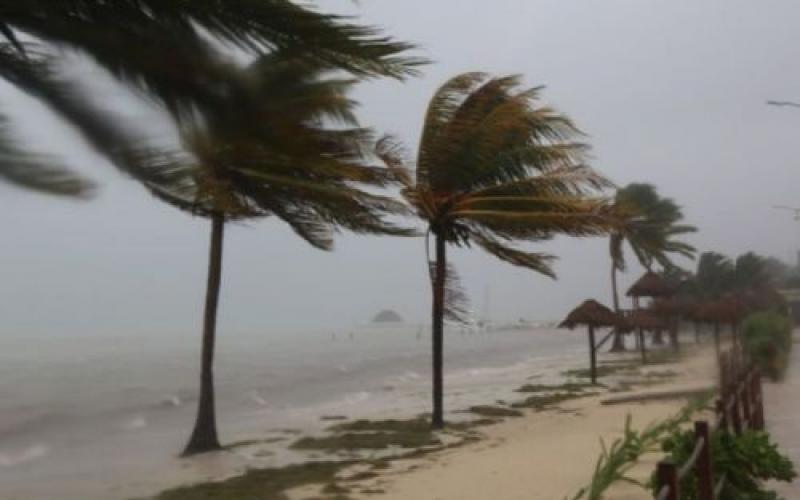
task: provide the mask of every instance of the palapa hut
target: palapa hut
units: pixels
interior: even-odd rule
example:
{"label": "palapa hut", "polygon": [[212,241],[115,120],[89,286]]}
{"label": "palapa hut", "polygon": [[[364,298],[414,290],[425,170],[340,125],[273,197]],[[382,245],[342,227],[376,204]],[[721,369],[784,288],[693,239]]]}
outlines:
{"label": "palapa hut", "polygon": [[[671,297],[675,292],[675,286],[656,273],[648,271],[633,284],[629,289],[626,295],[632,298],[635,310],[640,308],[640,299],[645,296],[653,299]],[[663,340],[661,336],[661,329],[654,330],[653,343],[658,345],[663,344]],[[644,338],[639,335],[639,342]]]}
{"label": "palapa hut", "polygon": [[698,305],[695,311],[695,317],[702,322],[713,324],[714,328],[715,347],[718,355],[720,351],[720,329],[721,325],[730,325],[733,339],[736,343],[736,337],[735,330],[737,325],[745,313],[745,305],[740,301],[731,297],[720,299],[721,300],[709,301]]}
{"label": "palapa hut", "polygon": [[646,347],[644,337],[644,331],[659,331],[664,329],[668,326],[665,321],[651,311],[642,309],[636,309],[627,314],[624,319],[627,328],[636,332],[638,337],[638,342],[643,363],[647,363]]}
{"label": "palapa hut", "polygon": [[656,298],[648,309],[654,314],[665,321],[667,325],[671,344],[676,351],[679,349],[678,334],[678,329],[680,321],[685,318],[692,312],[693,306],[690,300],[685,298],[673,297],[668,298],[665,297],[661,298]]}
{"label": "palapa hut", "polygon": [[558,327],[565,328],[573,329],[577,326],[585,324],[588,328],[588,332],[590,352],[590,373],[592,385],[597,383],[597,370],[596,353],[598,346],[595,341],[595,337],[594,332],[595,328],[614,327],[620,324],[620,318],[610,309],[597,301],[589,299],[585,301],[579,306],[568,314],[567,318]]}

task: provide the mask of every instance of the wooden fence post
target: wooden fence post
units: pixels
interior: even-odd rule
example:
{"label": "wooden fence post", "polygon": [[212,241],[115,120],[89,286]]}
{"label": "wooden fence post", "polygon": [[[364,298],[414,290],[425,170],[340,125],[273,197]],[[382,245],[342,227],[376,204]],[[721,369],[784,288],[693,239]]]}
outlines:
{"label": "wooden fence post", "polygon": [[704,441],[704,445],[698,459],[696,466],[696,474],[698,486],[698,500],[714,500],[714,485],[710,435],[709,424],[705,421],[697,421],[695,424],[695,442]]}
{"label": "wooden fence post", "polygon": [[731,412],[731,421],[734,433],[738,436],[742,434],[742,420],[741,420],[739,395],[736,386],[734,386],[729,395],[731,401],[733,402]]}
{"label": "wooden fence post", "polygon": [[754,429],[755,427],[751,403],[752,397],[751,386],[752,388],[751,379],[751,371],[748,370],[741,379],[740,386],[742,390],[741,401],[743,420],[743,424],[745,424],[747,429]]}
{"label": "wooden fence post", "polygon": [[719,418],[719,429],[724,432],[729,432],[728,422],[729,423],[727,411],[725,407],[725,403],[724,399],[718,399],[716,402],[716,412]]}
{"label": "wooden fence post", "polygon": [[756,429],[762,431],[766,429],[764,410],[764,400],[762,378],[760,369],[756,367],[754,370],[753,383],[753,392],[755,399],[755,409],[754,407],[756,425]]}
{"label": "wooden fence post", "polygon": [[659,462],[657,469],[658,492],[660,492],[665,486],[669,488],[669,491],[664,500],[679,500],[680,497],[679,486],[678,467],[674,464],[669,462]]}
{"label": "wooden fence post", "polygon": [[719,379],[719,391],[723,398],[723,399],[728,392],[730,384],[729,375],[730,369],[729,371],[730,364],[729,357],[727,353],[721,353],[718,357]]}

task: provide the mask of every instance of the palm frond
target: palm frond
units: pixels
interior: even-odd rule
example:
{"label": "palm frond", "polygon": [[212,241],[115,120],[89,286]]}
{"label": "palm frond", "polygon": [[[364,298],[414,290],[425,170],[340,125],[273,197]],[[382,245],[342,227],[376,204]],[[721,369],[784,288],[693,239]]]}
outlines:
{"label": "palm frond", "polygon": [[528,252],[516,249],[497,240],[486,235],[475,235],[472,239],[475,243],[487,252],[501,260],[513,265],[526,268],[555,279],[556,275],[552,267],[552,263],[556,260],[555,256],[542,253]]}
{"label": "palm frond", "polygon": [[76,130],[95,151],[108,159],[123,172],[140,181],[150,184],[166,184],[174,181],[174,173],[165,171],[151,162],[153,154],[140,139],[123,126],[120,118],[109,111],[96,107],[90,98],[72,83],[62,78],[55,70],[49,58],[30,55],[23,56],[5,47],[0,47],[0,77],[9,82],[46,105]]}
{"label": "palm frond", "polygon": [[[134,78],[146,78],[153,74],[141,65],[145,63],[145,52],[157,56],[158,41],[170,40],[170,47],[180,47],[179,51],[160,54],[161,60],[206,44],[208,36],[255,54],[290,48],[301,51],[307,59],[337,67],[360,76],[387,76],[402,78],[416,74],[418,67],[426,63],[424,59],[406,54],[415,48],[412,44],[396,41],[384,35],[376,28],[354,24],[350,18],[321,13],[311,8],[286,0],[190,0],[166,1],[160,0],[116,0],[112,2],[101,0],[22,0],[2,6],[5,25],[57,46],[99,56],[97,61],[114,73],[125,73]],[[111,46],[123,50],[119,61],[106,56]],[[191,64],[190,60],[171,58],[176,63]],[[125,40],[137,45],[126,47],[120,43]]]}
{"label": "palm frond", "polygon": [[516,250],[510,244],[513,240],[544,241],[558,234],[577,236],[606,235],[618,225],[609,200],[597,196],[612,183],[583,163],[587,147],[574,139],[581,134],[567,117],[539,102],[541,87],[519,90],[520,77],[516,76],[492,78],[483,73],[466,73],[449,80],[434,95],[428,108],[415,164],[410,160],[403,147],[394,138],[386,138],[378,143],[376,154],[401,180],[403,197],[430,229],[449,244],[468,246],[474,242],[502,260],[551,275],[550,256]]}
{"label": "palm frond", "polygon": [[[444,317],[453,322],[465,324],[470,318],[471,309],[469,299],[456,268],[450,263],[446,266],[445,275],[444,308]],[[429,262],[429,270],[431,282],[435,273],[436,262]]]}
{"label": "palm frond", "polygon": [[94,188],[94,184],[80,176],[54,158],[34,154],[18,146],[18,141],[9,130],[7,117],[0,115],[0,179],[13,185],[31,190],[54,195],[85,198],[91,195]]}

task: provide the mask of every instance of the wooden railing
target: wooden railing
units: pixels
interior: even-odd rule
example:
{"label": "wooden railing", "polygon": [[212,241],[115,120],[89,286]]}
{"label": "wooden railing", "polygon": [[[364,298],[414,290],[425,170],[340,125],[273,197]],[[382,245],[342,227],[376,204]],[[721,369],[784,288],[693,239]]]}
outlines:
{"label": "wooden railing", "polygon": [[739,435],[746,430],[764,430],[765,426],[761,375],[757,367],[751,363],[746,362],[738,349],[733,350],[720,356],[720,393],[716,405],[716,419],[711,425],[706,421],[696,421],[694,425],[695,445],[693,452],[685,463],[678,465],[665,460],[658,464],[656,476],[658,488],[655,500],[680,500],[680,481],[692,473],[697,477],[698,493],[697,500],[714,500],[718,498],[726,480],[725,475],[715,478],[711,449],[711,434],[715,431],[728,432]]}

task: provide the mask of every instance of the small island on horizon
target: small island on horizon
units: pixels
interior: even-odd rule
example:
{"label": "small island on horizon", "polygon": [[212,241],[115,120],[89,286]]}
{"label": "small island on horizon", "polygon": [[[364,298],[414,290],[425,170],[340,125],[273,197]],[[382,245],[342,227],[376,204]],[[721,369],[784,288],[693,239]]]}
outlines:
{"label": "small island on horizon", "polygon": [[398,313],[393,310],[389,309],[385,309],[376,314],[370,323],[376,324],[393,323],[403,323],[404,321],[402,317]]}

